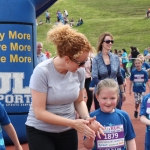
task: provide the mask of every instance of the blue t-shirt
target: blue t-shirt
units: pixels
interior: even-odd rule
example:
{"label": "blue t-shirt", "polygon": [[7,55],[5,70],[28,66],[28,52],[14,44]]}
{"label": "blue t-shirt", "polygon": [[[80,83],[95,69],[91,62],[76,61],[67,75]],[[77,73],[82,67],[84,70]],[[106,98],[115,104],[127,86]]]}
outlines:
{"label": "blue t-shirt", "polygon": [[122,55],[122,63],[126,63],[129,62],[127,53],[125,52],[123,52]]}
{"label": "blue t-shirt", "polygon": [[[142,116],[145,116],[149,121],[150,119],[150,94],[146,94],[148,95],[145,95],[142,101],[141,107],[140,110],[140,116],[144,115]],[[146,128],[145,144],[145,150],[150,150],[150,126],[147,125]]]}
{"label": "blue t-shirt", "polygon": [[149,69],[150,67],[148,63],[146,62],[145,61],[142,65],[142,69],[145,70]]}
{"label": "blue t-shirt", "polygon": [[0,150],[5,150],[5,146],[3,137],[2,133],[2,129],[1,125],[4,126],[10,124],[10,120],[8,116],[6,111],[5,110],[5,109],[0,102]]}
{"label": "blue t-shirt", "polygon": [[131,72],[130,80],[133,81],[133,92],[139,93],[147,91],[146,90],[146,83],[148,80],[148,75],[146,71],[142,69],[143,70],[137,71],[139,70],[135,69]]}
{"label": "blue t-shirt", "polygon": [[[96,116],[96,120],[101,123],[104,127],[105,128],[104,130],[105,136],[101,136],[102,140],[95,138],[95,145],[93,149],[91,150],[105,150],[107,149],[112,150],[113,148],[116,150],[126,150],[126,142],[124,142],[132,139],[135,138],[135,133],[130,119],[128,115],[125,111],[117,109],[115,109],[113,113],[105,113],[100,110],[102,109],[98,109],[93,112],[90,113],[91,118],[92,117]],[[101,147],[97,148],[98,144]],[[113,147],[109,145],[114,145]]]}
{"label": "blue t-shirt", "polygon": [[121,73],[123,80],[124,81],[126,77],[125,74],[125,70],[123,68],[119,68],[121,69]]}

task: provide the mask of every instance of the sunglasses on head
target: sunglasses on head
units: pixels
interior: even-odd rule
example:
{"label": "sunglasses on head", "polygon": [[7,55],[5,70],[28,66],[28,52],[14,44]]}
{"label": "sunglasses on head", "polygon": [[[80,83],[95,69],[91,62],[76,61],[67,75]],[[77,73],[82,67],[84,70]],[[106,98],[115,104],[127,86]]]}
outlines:
{"label": "sunglasses on head", "polygon": [[70,60],[76,63],[76,65],[77,63],[79,67],[83,66],[86,62],[87,60],[83,62],[80,62],[75,59],[71,58],[70,59]]}
{"label": "sunglasses on head", "polygon": [[110,41],[113,45],[114,41],[115,40],[105,40],[104,42],[108,44],[110,44]]}

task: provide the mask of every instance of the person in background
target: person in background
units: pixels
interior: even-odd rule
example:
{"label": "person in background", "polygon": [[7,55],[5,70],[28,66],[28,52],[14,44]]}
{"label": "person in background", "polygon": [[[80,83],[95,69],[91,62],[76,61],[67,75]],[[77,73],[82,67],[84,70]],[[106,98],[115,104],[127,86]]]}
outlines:
{"label": "person in background", "polygon": [[[96,84],[100,81],[106,78],[111,78],[118,82],[120,88],[120,92],[122,95],[122,100],[125,101],[126,97],[125,92],[124,94],[123,79],[121,74],[120,65],[120,61],[117,55],[114,54],[110,52],[110,48],[111,49],[114,42],[113,37],[110,32],[106,32],[102,34],[101,34],[98,40],[97,52],[97,56],[93,58],[92,69],[92,79],[95,80],[95,84]],[[97,109],[99,108],[99,104],[96,99],[95,95],[94,97],[95,109]],[[96,81],[97,79],[97,83]]]}
{"label": "person in background", "polygon": [[147,48],[145,48],[144,51],[144,56],[145,56],[149,53]]}
{"label": "person in background", "polygon": [[122,51],[120,50],[118,50],[118,57],[121,58],[122,58]]}
{"label": "person in background", "polygon": [[17,134],[9,118],[5,109],[0,102],[0,150],[5,150],[5,146],[3,137],[2,132],[2,128],[1,128],[2,126],[12,141],[15,147],[15,150],[23,150],[22,146],[21,146],[17,136]]}
{"label": "person in background", "polygon": [[71,27],[74,26],[74,19],[72,18],[71,17],[70,24]]}
{"label": "person in background", "polygon": [[[30,150],[78,150],[78,138],[77,131],[86,136],[90,138],[94,138],[96,136],[94,131],[88,127],[89,122],[95,122],[97,125],[97,132],[95,133],[100,137],[101,132],[103,135],[102,127],[99,122],[95,121],[96,118],[90,118],[87,108],[83,95],[84,87],[85,75],[85,71],[84,64],[85,64],[90,52],[92,52],[93,48],[87,39],[83,34],[76,31],[72,29],[69,25],[65,25],[59,24],[53,28],[48,31],[47,36],[48,41],[52,42],[56,47],[57,53],[56,57],[47,60],[43,62],[36,66],[31,77],[29,86],[31,90],[32,102],[27,119],[26,124],[27,137]],[[76,111],[81,118],[82,119],[76,119]]]}
{"label": "person in background", "polygon": [[148,10],[146,12],[146,17],[149,18],[150,16],[150,8],[148,8]]}
{"label": "person in background", "polygon": [[[125,88],[127,84],[126,80],[126,76],[125,71],[122,64],[122,60],[123,59],[119,58],[120,62],[121,76],[122,74],[123,82],[124,90],[125,92]],[[120,93],[120,99],[122,100],[118,100],[118,102],[116,107],[119,109],[121,109],[123,100],[122,99],[122,95]]]}
{"label": "person in background", "polygon": [[46,50],[45,49],[45,54],[48,60],[50,58],[52,54]]}
{"label": "person in background", "polygon": [[127,77],[130,77],[130,74],[127,68],[126,67],[127,63],[129,62],[127,53],[125,49],[122,49],[122,64],[125,71]]}
{"label": "person in background", "polygon": [[116,49],[114,49],[113,53],[117,55],[118,55],[118,50]]}
{"label": "person in background", "polygon": [[[91,118],[92,117],[96,116],[96,120],[101,123],[104,127],[105,128],[104,130],[105,136],[101,136],[101,138],[95,137],[96,138],[91,138],[85,137],[83,142],[84,146],[88,149],[97,150],[107,150],[105,149],[112,150],[136,150],[135,135],[131,120],[130,120],[129,116],[125,111],[117,109],[116,108],[117,103],[119,95],[118,94],[118,84],[115,80],[111,79],[104,79],[99,82],[97,86],[96,95],[98,101],[100,105],[100,108],[90,113]],[[88,125],[91,129],[96,130],[94,122],[90,122],[92,123]]]}
{"label": "person in background", "polygon": [[49,24],[50,22],[50,12],[49,14],[48,9],[45,14],[46,20],[46,25],[48,21]]}
{"label": "person in background", "polygon": [[141,59],[143,63],[142,64],[142,69],[147,70],[145,71],[149,71],[150,67],[150,66],[146,61],[145,63],[145,58],[143,54],[140,54],[136,57]]}
{"label": "person in background", "polygon": [[150,64],[150,47],[148,47],[148,53],[145,57],[146,61]]}
{"label": "person in background", "polygon": [[37,48],[36,46],[37,56],[37,64],[42,63],[40,62],[44,61],[48,59],[44,53],[42,52],[43,46],[44,45],[40,42],[37,42]]}
{"label": "person in background", "polygon": [[76,26],[79,26],[83,24],[83,20],[80,16],[80,20],[79,18],[78,22]]}
{"label": "person in background", "polygon": [[68,18],[68,14],[67,10],[64,10],[64,17]]}
{"label": "person in background", "polygon": [[91,107],[93,99],[93,92],[89,90],[89,87],[91,80],[92,64],[92,59],[93,59],[91,55],[93,54],[90,53],[88,58],[84,66],[85,68],[85,76],[86,74],[85,83],[85,87],[87,95],[87,101],[86,105],[87,103],[88,112],[90,112]]}
{"label": "person in background", "polygon": [[[137,48],[135,47],[131,47],[131,56],[132,60],[131,58],[132,62],[132,69],[136,68],[135,67],[135,66],[134,63],[135,65],[134,61],[140,53],[139,52]],[[131,71],[132,71],[132,70],[131,69]]]}
{"label": "person in background", "polygon": [[144,92],[146,92],[146,83],[149,87],[150,90],[150,87],[148,83],[148,75],[146,71],[142,69],[142,66],[143,62],[140,58],[136,58],[134,62],[135,64],[135,68],[137,69],[134,69],[131,73],[129,87],[129,94],[131,95],[133,90],[134,94],[135,102],[135,106],[134,117],[137,118],[138,118],[138,110],[144,95]]}
{"label": "person in background", "polygon": [[145,95],[142,101],[140,109],[140,121],[146,125],[145,141],[145,150],[149,150],[150,148],[150,94],[146,94],[148,95]]}

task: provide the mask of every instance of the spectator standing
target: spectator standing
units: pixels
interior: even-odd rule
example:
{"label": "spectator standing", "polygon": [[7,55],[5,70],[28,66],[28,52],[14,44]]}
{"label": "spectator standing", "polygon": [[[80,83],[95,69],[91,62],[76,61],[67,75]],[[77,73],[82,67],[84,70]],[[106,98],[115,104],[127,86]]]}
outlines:
{"label": "spectator standing", "polygon": [[15,150],[23,150],[20,144],[15,130],[12,124],[11,123],[11,122],[4,107],[2,105],[0,101],[0,150],[5,150],[5,146],[3,137],[2,132],[2,127],[1,129],[2,125],[4,129],[12,141],[15,147]]}
{"label": "spectator standing", "polygon": [[37,56],[37,64],[41,63],[43,61],[47,60],[47,59],[46,55],[42,52],[43,46],[44,45],[40,42],[37,42],[37,48],[36,46]]}
{"label": "spectator standing", "polygon": [[[120,61],[117,55],[114,54],[110,52],[110,48],[111,49],[114,42],[113,37],[109,32],[104,32],[106,33],[101,34],[98,40],[97,52],[97,56],[95,57],[94,57],[92,65],[92,76],[93,80],[97,81],[96,85],[99,81],[100,81],[107,78],[111,78],[118,82],[120,88],[120,92],[122,95],[122,100],[124,101],[126,98],[126,96],[124,92],[123,81],[123,80],[120,69]],[[94,95],[95,109],[98,109],[99,107],[99,103],[97,101],[95,96]]]}
{"label": "spectator standing", "polygon": [[64,10],[64,17],[68,18],[68,14],[67,10]]}
{"label": "spectator standing", "polygon": [[50,23],[50,14],[47,10],[45,14],[46,18],[46,24],[47,22]]}

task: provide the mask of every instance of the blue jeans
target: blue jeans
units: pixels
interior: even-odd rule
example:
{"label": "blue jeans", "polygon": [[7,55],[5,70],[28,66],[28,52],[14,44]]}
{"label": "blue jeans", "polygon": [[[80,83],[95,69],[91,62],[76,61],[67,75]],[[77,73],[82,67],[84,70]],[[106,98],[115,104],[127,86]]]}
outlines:
{"label": "blue jeans", "polygon": [[78,148],[78,140],[77,131],[75,129],[71,129],[67,131],[59,133],[52,133],[39,130],[34,128],[35,127],[26,126],[27,137],[28,141],[29,149],[32,150],[77,150]]}

